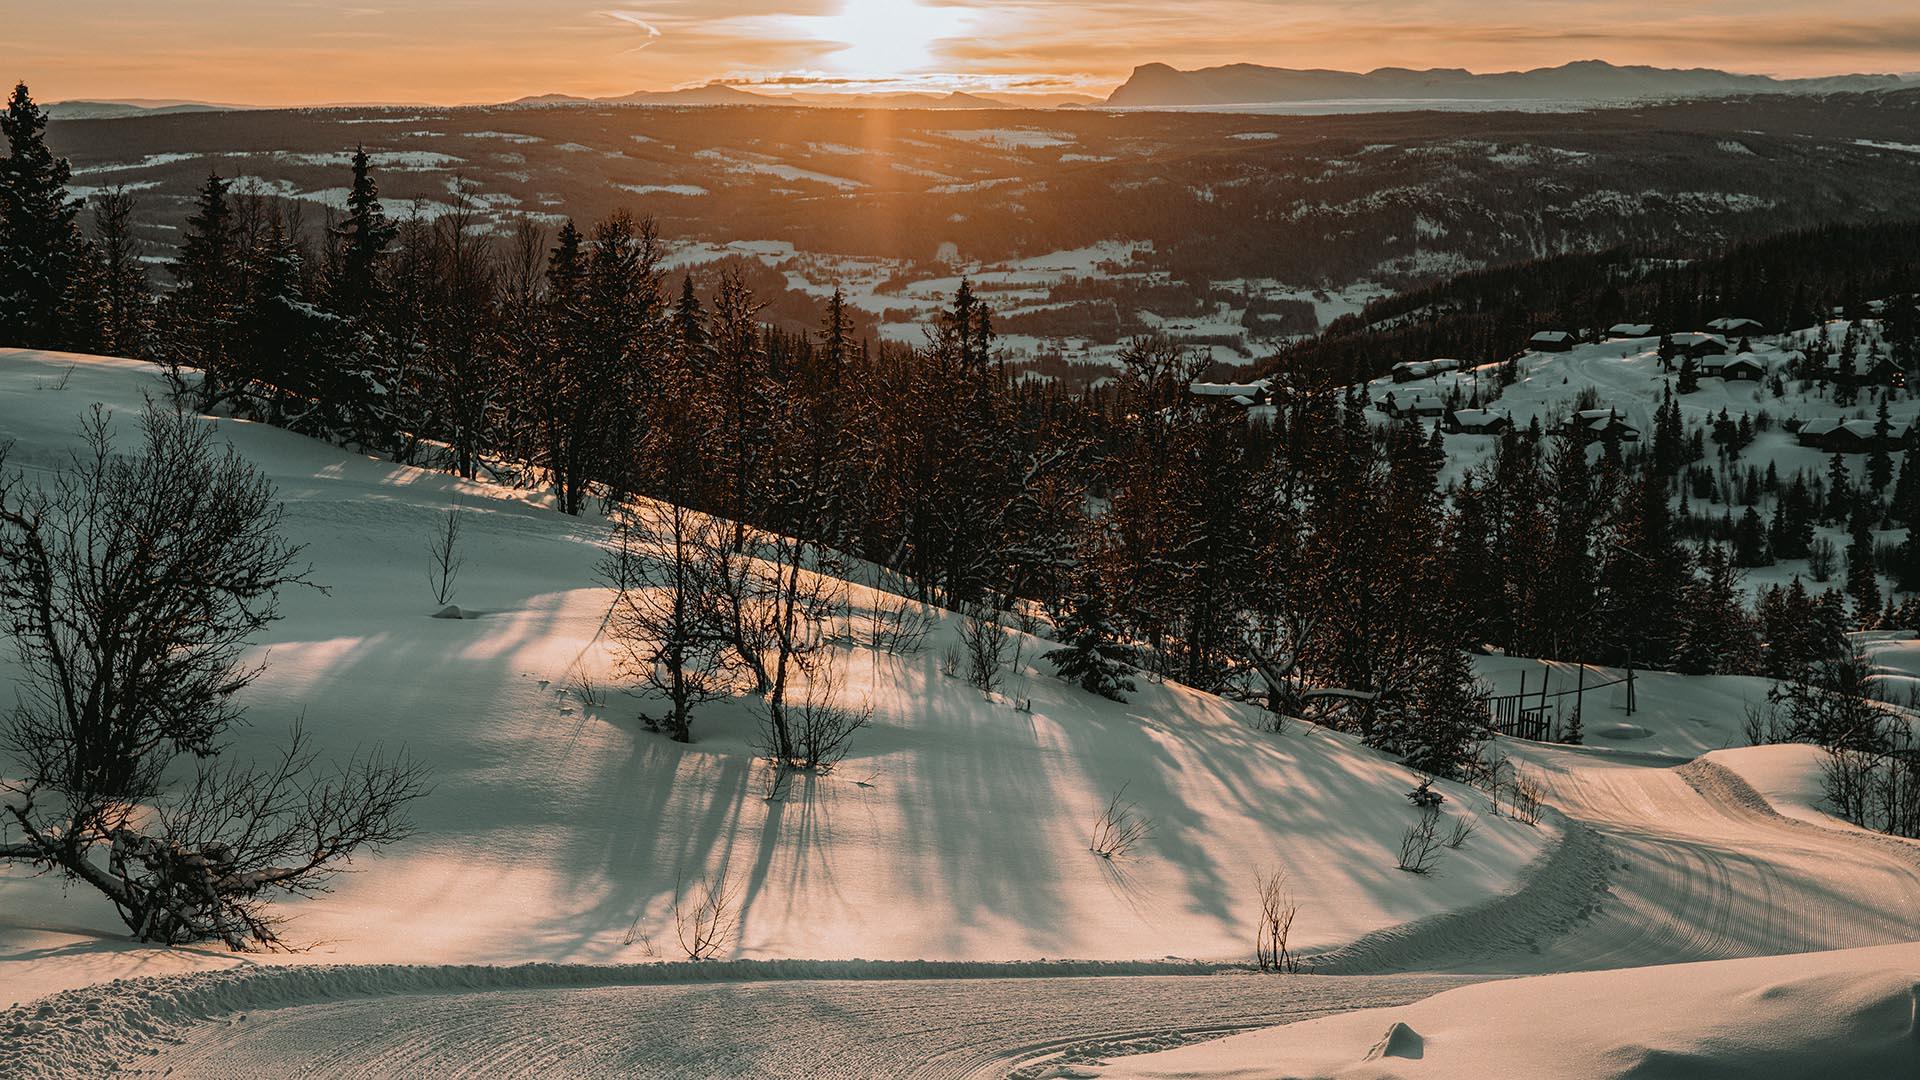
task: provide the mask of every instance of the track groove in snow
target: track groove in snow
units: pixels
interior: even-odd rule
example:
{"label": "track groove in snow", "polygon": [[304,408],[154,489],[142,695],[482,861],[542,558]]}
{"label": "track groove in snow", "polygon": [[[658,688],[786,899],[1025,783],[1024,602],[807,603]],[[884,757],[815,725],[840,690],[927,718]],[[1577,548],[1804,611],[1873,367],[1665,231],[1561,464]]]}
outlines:
{"label": "track groove in snow", "polygon": [[1341,979],[1235,976],[1098,979],[776,983],[516,991],[347,1002],[253,1014],[243,1022],[198,1028],[164,1065],[171,1076],[405,1076],[848,1077],[909,1076],[948,1080],[1005,1074],[1009,1066],[1081,1041],[1162,1036],[1168,1045],[1196,1025],[1204,1036],[1315,1017],[1354,1008],[1415,1000],[1458,983],[1434,978]]}

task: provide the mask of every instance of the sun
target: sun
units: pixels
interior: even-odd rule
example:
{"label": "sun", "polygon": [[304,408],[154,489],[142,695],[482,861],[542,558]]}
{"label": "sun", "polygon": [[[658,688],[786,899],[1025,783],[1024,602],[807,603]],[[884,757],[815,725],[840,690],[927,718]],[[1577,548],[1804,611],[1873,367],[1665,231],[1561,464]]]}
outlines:
{"label": "sun", "polygon": [[915,0],[845,0],[837,14],[819,17],[813,29],[819,38],[834,45],[829,61],[833,69],[842,73],[865,76],[901,75],[925,70],[935,62],[938,42],[961,31],[965,15],[955,8],[925,6]]}

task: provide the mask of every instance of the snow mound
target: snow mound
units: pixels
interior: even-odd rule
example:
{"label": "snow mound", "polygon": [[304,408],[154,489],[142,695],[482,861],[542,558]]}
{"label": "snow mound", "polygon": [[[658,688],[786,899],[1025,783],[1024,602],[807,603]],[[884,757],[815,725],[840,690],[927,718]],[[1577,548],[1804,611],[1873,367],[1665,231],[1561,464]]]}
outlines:
{"label": "snow mound", "polygon": [[1399,1008],[1368,1010],[1257,1031],[1085,1069],[1086,1076],[1143,1080],[1248,1080],[1276,1077],[1447,1080],[1524,1077],[1534,1080],[1597,1080],[1601,1078],[1761,1077],[1777,1080],[1920,1075],[1920,945],[1910,944],[1820,954],[1537,977],[1470,986]]}

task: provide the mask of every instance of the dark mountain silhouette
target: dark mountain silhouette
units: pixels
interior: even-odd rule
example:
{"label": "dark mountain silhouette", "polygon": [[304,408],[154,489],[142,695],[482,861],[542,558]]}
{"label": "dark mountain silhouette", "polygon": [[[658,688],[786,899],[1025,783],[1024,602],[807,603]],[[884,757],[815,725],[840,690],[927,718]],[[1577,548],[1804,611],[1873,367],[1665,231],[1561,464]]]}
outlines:
{"label": "dark mountain silhouette", "polygon": [[1363,73],[1321,69],[1292,69],[1239,64],[1183,72],[1159,62],[1142,66],[1106,100],[1109,106],[1148,107],[1207,106],[1346,99],[1430,99],[1597,101],[1755,93],[1869,91],[1906,85],[1896,75],[1846,75],[1801,79],[1780,79],[1708,69],[1668,69],[1643,66],[1617,66],[1597,59],[1523,71],[1478,74],[1461,69],[1382,68]]}

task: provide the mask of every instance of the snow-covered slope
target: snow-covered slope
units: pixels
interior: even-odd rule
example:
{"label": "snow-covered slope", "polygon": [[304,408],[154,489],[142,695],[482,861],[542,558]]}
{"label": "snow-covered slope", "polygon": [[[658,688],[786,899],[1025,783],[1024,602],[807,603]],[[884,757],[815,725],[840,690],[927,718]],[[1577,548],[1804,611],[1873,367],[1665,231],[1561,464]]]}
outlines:
{"label": "snow-covered slope", "polygon": [[[741,889],[739,957],[1007,960],[1049,957],[1248,959],[1258,871],[1287,867],[1300,908],[1294,944],[1313,951],[1421,917],[1472,906],[1513,888],[1555,834],[1484,814],[1479,794],[1451,787],[1449,805],[1482,818],[1478,835],[1427,878],[1395,870],[1411,774],[1341,736],[1302,725],[1281,736],[1253,730],[1253,711],[1177,686],[1145,683],[1127,706],[1091,697],[1036,670],[1035,649],[994,699],[938,671],[955,627],[942,625],[926,653],[898,659],[855,650],[846,657],[846,694],[874,701],[875,719],[833,775],[796,781],[785,800],[770,801],[751,748],[755,719],[744,703],[700,714],[690,747],[644,731],[629,698],[590,706],[571,689],[580,670],[610,682],[597,634],[607,597],[592,583],[605,525],[551,513],[539,497],[367,458],[261,425],[220,420],[220,431],[273,478],[324,592],[294,591],[262,646],[268,673],[248,692],[251,726],[235,735],[235,753],[252,754],[279,741],[297,718],[335,755],[372,743],[403,744],[434,769],[435,791],[418,806],[418,837],[361,865],[332,894],[291,904],[290,942],[313,947],[291,960],[406,963],[631,962],[676,955],[670,910],[676,891],[724,868]],[[103,901],[17,867],[0,870],[0,1005],[108,978],[240,962],[216,952],[135,948]],[[124,361],[0,351],[0,439],[14,441],[13,466],[45,469],[75,442],[79,414],[98,401],[127,416],[161,388],[150,367]],[[433,620],[424,543],[434,517],[457,503],[469,514],[457,603],[476,618]],[[1122,789],[1155,830],[1135,856],[1111,863],[1088,851],[1088,833],[1101,809]]]}

